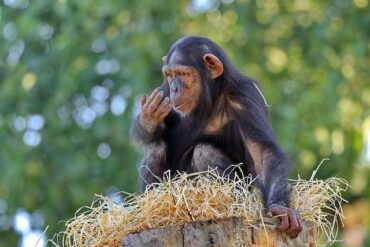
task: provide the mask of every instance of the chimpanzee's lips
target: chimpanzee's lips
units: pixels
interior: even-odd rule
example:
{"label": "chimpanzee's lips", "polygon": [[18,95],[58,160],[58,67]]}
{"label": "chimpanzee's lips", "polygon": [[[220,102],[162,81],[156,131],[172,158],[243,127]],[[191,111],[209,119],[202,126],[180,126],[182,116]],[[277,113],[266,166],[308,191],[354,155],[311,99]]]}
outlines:
{"label": "chimpanzee's lips", "polygon": [[180,103],[174,106],[175,109],[179,109],[180,108],[190,102],[183,102],[185,103]]}

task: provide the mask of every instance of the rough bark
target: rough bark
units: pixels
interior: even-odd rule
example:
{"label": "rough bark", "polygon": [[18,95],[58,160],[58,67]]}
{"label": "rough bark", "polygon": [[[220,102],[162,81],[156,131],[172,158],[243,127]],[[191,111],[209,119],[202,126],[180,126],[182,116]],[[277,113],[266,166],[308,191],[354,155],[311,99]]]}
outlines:
{"label": "rough bark", "polygon": [[233,247],[237,246],[250,247],[264,246],[275,247],[312,247],[316,246],[315,241],[315,228],[310,224],[304,221],[304,229],[296,239],[292,239],[275,228],[277,224],[276,219],[264,218],[264,224],[261,222],[254,227],[245,227],[242,218],[231,218],[225,220],[193,222],[178,226],[172,226],[160,227],[145,231],[131,234],[125,237],[122,242],[122,247],[213,247]]}

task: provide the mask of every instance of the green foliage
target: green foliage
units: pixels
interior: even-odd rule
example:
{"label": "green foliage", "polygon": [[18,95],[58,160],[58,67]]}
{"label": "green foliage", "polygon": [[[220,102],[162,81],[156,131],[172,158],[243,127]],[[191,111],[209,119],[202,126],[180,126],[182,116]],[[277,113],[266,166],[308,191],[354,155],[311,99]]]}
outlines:
{"label": "green foliage", "polygon": [[91,202],[94,194],[109,194],[119,190],[135,192],[137,188],[137,169],[139,150],[130,140],[129,131],[133,117],[137,111],[138,95],[149,92],[161,82],[161,58],[176,39],[187,34],[197,34],[211,38],[223,47],[240,70],[260,81],[271,107],[271,116],[278,138],[293,160],[293,178],[298,173],[303,177],[308,177],[321,159],[329,157],[329,161],[319,170],[319,177],[337,176],[347,178],[354,187],[346,197],[370,195],[368,183],[369,172],[363,151],[370,131],[370,58],[369,54],[370,22],[368,0],[310,1],[299,0],[282,2],[274,0],[209,1],[210,6],[198,6],[187,1],[90,1],[82,0],[68,1],[64,0],[52,1],[4,0],[0,10],[0,136],[2,142],[0,149],[0,246],[15,246],[18,238],[8,223],[19,207],[31,212],[42,212],[49,226],[48,237],[64,228],[58,221],[70,218],[78,208]]}

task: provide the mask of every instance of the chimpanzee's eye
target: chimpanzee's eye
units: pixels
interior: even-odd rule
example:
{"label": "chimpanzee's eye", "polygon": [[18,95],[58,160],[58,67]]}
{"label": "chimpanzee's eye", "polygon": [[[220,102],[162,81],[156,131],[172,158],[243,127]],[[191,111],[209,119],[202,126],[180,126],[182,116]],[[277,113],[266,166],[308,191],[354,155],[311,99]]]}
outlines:
{"label": "chimpanzee's eye", "polygon": [[164,71],[164,76],[168,78],[171,78],[172,77],[171,72],[170,74],[167,70],[165,73]]}
{"label": "chimpanzee's eye", "polygon": [[189,76],[189,73],[185,71],[182,71],[178,73],[178,76],[185,77]]}

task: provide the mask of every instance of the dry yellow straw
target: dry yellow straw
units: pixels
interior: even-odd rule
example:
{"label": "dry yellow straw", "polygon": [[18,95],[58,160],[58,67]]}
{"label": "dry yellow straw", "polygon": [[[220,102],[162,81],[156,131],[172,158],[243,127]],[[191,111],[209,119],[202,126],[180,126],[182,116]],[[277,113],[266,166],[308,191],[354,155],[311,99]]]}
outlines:
{"label": "dry yellow straw", "polygon": [[[170,175],[166,174],[160,183],[150,185],[142,195],[132,195],[121,192],[120,196],[125,197],[123,202],[117,203],[108,197],[98,195],[90,207],[83,207],[76,213],[75,217],[66,222],[66,231],[62,234],[60,243],[51,242],[57,246],[77,247],[90,246],[116,246],[121,242],[123,237],[131,233],[138,232],[159,226],[180,225],[194,221],[215,220],[233,217],[243,217],[246,226],[254,226],[260,219],[264,212],[261,195],[252,185],[251,177],[236,178],[232,179],[221,176],[214,170],[193,174],[180,173],[174,178],[170,180]],[[316,180],[313,175],[309,181],[300,179],[292,181],[291,207],[300,211],[303,220],[312,222],[322,234],[317,237],[326,238],[326,245],[335,242],[338,226],[338,218],[341,222],[343,217],[341,206],[342,199],[341,194],[347,187],[347,181],[337,178],[331,178],[324,180]],[[328,216],[332,216],[330,222]]]}

